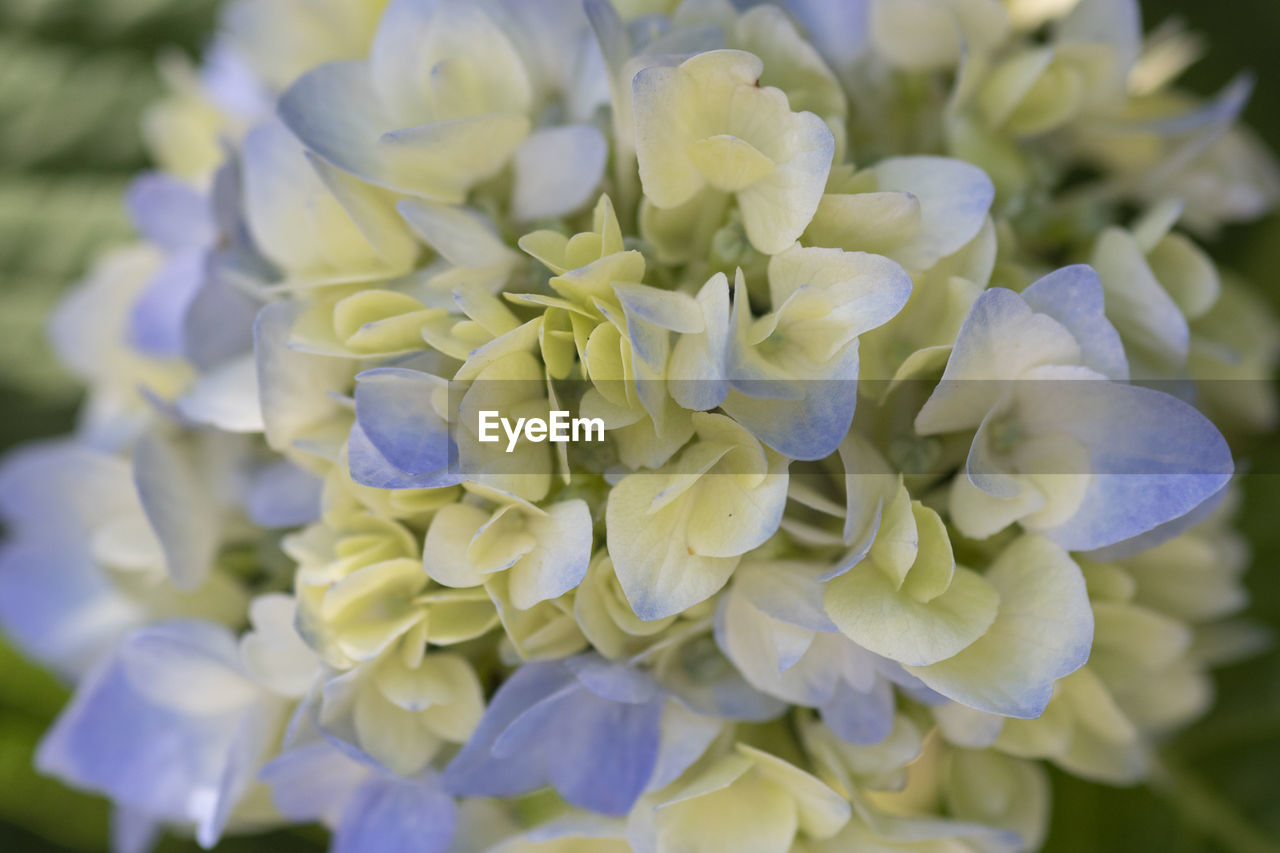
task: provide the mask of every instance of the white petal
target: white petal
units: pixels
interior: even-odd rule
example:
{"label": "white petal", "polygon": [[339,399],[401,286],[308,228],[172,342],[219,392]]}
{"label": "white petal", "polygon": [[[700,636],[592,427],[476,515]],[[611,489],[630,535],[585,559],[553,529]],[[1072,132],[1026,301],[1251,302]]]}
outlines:
{"label": "white petal", "polygon": [[221,511],[195,453],[171,440],[157,435],[146,435],[135,446],[134,463],[134,479],[147,517],[163,548],[168,573],[174,584],[182,590],[198,589],[208,576],[220,543]]}
{"label": "white petal", "polygon": [[932,689],[971,708],[1011,717],[1034,718],[1041,714],[1051,698],[1054,682],[1081,667],[1089,656],[1093,634],[1093,618],[1082,573],[1066,552],[1041,536],[1024,536],[1004,550],[984,577],[1000,594],[1000,605],[995,622],[981,638],[955,656],[930,666],[906,668]]}
{"label": "white petal", "polygon": [[606,513],[609,552],[622,588],[637,615],[643,620],[650,621],[676,614],[714,594],[725,584],[738,562],[738,557],[713,557],[693,553],[688,543],[689,519],[686,506],[678,500],[651,514],[651,506],[667,485],[668,477],[643,471],[626,477],[610,491]]}
{"label": "white petal", "polygon": [[196,422],[213,426],[228,432],[245,433],[261,432],[264,428],[260,403],[255,359],[251,353],[211,370],[199,378],[193,389],[178,400],[176,406],[183,416]]}
{"label": "white petal", "polygon": [[260,310],[254,326],[257,380],[266,440],[271,449],[279,451],[289,447],[309,430],[327,422],[343,410],[328,392],[345,393],[349,390],[355,371],[355,361],[299,352],[289,348],[291,332],[304,306],[291,302],[278,302],[266,305]]}
{"label": "white petal", "polygon": [[557,598],[577,586],[584,579],[591,557],[593,540],[591,514],[586,501],[577,499],[557,503],[548,508],[547,514],[529,520],[527,529],[538,541],[538,546],[511,569],[509,589],[513,605],[520,609],[527,609],[542,601]]}
{"label": "white petal", "polygon": [[467,555],[468,548],[476,534],[489,519],[489,514],[477,507],[466,504],[450,504],[437,511],[427,532],[423,547],[423,559],[426,572],[431,578],[444,585],[463,588],[481,585],[486,580],[485,575],[474,570]]}
{"label": "white petal", "polygon": [[896,589],[892,581],[869,560],[828,583],[825,599],[827,613],[843,633],[859,645],[887,658],[909,665],[926,665],[949,658],[971,645],[990,629],[997,616],[999,601],[997,590],[981,576],[962,567],[956,567],[950,588],[927,603],[922,603],[907,593]]}
{"label": "white petal", "polygon": [[370,182],[393,188],[394,180],[377,147],[379,137],[394,127],[394,120],[383,110],[366,63],[347,61],[322,65],[299,78],[280,98],[278,112],[281,119],[306,147],[337,167]]}
{"label": "white petal", "polygon": [[527,138],[515,154],[515,182],[512,199],[512,215],[516,221],[522,222],[568,215],[591,201],[602,178],[608,151],[607,141],[597,128],[587,125],[572,125],[539,130]]}
{"label": "white petal", "polygon": [[982,227],[994,199],[994,185],[981,168],[960,160],[941,157],[915,156],[892,158],[880,161],[871,170],[876,177],[880,191],[909,192],[920,200],[920,227],[911,241],[891,254],[911,270],[929,269],[940,259],[956,253],[972,240]]}

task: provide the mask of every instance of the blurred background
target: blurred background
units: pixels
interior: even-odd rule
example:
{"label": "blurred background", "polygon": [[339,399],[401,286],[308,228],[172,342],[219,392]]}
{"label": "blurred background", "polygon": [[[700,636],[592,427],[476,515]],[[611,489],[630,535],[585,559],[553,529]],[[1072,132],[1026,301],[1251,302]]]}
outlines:
{"label": "blurred background", "polygon": [[[57,366],[44,340],[44,317],[98,249],[130,238],[120,197],[132,174],[148,164],[138,127],[147,106],[163,93],[161,69],[178,51],[194,58],[214,27],[217,0],[0,0],[0,451],[20,441],[69,431],[78,401],[78,388]],[[1280,851],[1280,644],[1266,654],[1219,672],[1215,711],[1164,746],[1161,772],[1149,785],[1130,789],[1103,788],[1054,772],[1055,805],[1049,852],[1107,851],[1185,853]],[[36,775],[31,766],[33,747],[67,697],[59,683],[0,643],[0,849],[25,852],[105,850],[109,816],[106,804]],[[1184,79],[1190,89],[1215,93],[1243,67],[1254,71],[1258,83],[1245,118],[1277,152],[1280,144],[1280,0],[1141,0],[1148,29],[1174,15],[1207,38],[1209,52]],[[1249,581],[1253,618],[1280,630],[1280,442],[1272,435],[1249,448],[1242,525],[1255,550]],[[1246,275],[1280,314],[1280,215],[1228,231],[1210,249],[1219,263]],[[219,851],[322,850],[323,833],[305,829],[223,842]],[[195,851],[191,842],[166,838],[161,851]]]}

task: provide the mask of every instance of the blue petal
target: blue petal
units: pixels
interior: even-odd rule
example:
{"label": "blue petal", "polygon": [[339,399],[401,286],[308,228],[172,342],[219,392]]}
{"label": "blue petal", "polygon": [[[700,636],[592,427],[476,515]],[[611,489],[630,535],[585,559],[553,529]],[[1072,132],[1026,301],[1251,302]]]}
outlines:
{"label": "blue petal", "polygon": [[262,705],[235,702],[206,713],[185,713],[177,707],[159,704],[140,687],[140,674],[135,668],[150,669],[150,657],[171,673],[182,670],[182,660],[203,671],[222,666],[235,652],[235,640],[223,627],[202,623],[172,623],[136,632],[121,647],[117,654],[89,674],[42,742],[37,753],[37,767],[70,784],[103,793],[120,804],[162,820],[197,824],[197,835],[206,846],[213,846],[228,811],[253,779],[241,759],[260,752],[266,741]]}
{"label": "blue petal", "polygon": [[137,505],[126,503],[134,492],[128,460],[65,440],[56,440],[25,445],[7,454],[0,466],[0,514],[11,534],[26,537],[66,538],[68,534],[87,539],[99,525],[120,513],[136,509]]}
{"label": "blue petal", "polygon": [[145,239],[168,251],[212,245],[216,236],[210,201],[193,187],[171,176],[160,173],[150,172],[142,175],[132,182],[126,194],[126,205],[135,226]]}
{"label": "blue petal", "polygon": [[456,461],[456,448],[452,443],[447,422],[442,419],[433,406],[433,397],[445,383],[439,378],[423,372],[401,368],[379,368],[358,374],[355,394],[357,421],[362,431],[383,458],[395,468],[407,475],[413,476],[437,472]]}
{"label": "blue petal", "polygon": [[277,810],[291,821],[306,822],[320,820],[336,825],[355,792],[372,772],[370,766],[357,762],[326,740],[319,741],[284,752],[265,765],[258,776],[271,788],[272,802]]}
{"label": "blue petal", "polygon": [[[456,793],[508,797],[551,784],[569,801],[581,807],[610,814],[625,814],[647,786],[657,761],[663,700],[649,683],[622,675],[625,667],[593,666],[593,658],[583,657],[572,667],[559,663],[526,664],[499,689],[473,737],[445,772],[446,787]],[[583,688],[580,677],[604,692],[618,693],[623,701],[613,701]]]}
{"label": "blue petal", "polygon": [[1228,493],[1229,483],[1190,512],[1156,527],[1137,536],[1088,553],[1088,558],[1098,562],[1116,562],[1157,546],[1189,530],[1212,516]]}
{"label": "blue petal", "polygon": [[820,708],[823,720],[839,737],[850,743],[868,745],[880,743],[891,733],[894,720],[894,695],[892,687],[886,679],[878,678],[870,692],[860,692],[843,679],[839,682],[831,699]]}
{"label": "blue petal", "polygon": [[800,23],[808,39],[828,63],[839,73],[847,72],[862,55],[869,43],[870,29],[869,10],[871,0],[784,0],[783,4]]}
{"label": "blue petal", "polygon": [[587,690],[599,697],[613,702],[634,704],[652,701],[659,695],[657,686],[646,672],[618,663],[607,661],[595,654],[588,654],[566,660],[564,664]]}
{"label": "blue petal", "polygon": [[496,692],[472,737],[444,771],[445,788],[454,794],[480,796],[516,796],[548,784],[545,760],[545,741],[537,735],[537,725],[528,726],[528,736],[520,738],[498,757],[493,754],[498,740],[523,718],[533,717],[551,720],[554,715],[536,713],[543,705],[552,705],[555,711],[566,690],[579,690],[576,679],[570,671],[557,663],[537,662],[522,665]]}
{"label": "blue petal", "polygon": [[250,486],[247,504],[248,515],[255,524],[267,528],[284,528],[301,526],[319,518],[322,481],[311,473],[286,460],[282,460],[259,471]]}
{"label": "blue petal", "polygon": [[1080,345],[1086,366],[1112,379],[1125,380],[1129,378],[1128,363],[1119,334],[1106,316],[1104,294],[1101,281],[1091,266],[1080,264],[1062,268],[1041,278],[1022,292],[1022,297],[1035,312],[1048,315],[1066,327]]}
{"label": "blue petal", "polygon": [[349,471],[352,478],[356,483],[374,488],[387,489],[414,489],[435,488],[457,484],[465,478],[459,473],[451,473],[447,468],[435,470],[419,475],[410,475],[396,468],[385,459],[361,428],[357,422],[352,427],[347,447]]}
{"label": "blue petal", "polygon": [[192,298],[185,313],[181,332],[184,355],[199,368],[207,369],[251,350],[253,345],[252,327],[260,304],[237,285],[235,279],[244,274],[232,268],[232,261],[221,253],[211,257],[204,282]]}
{"label": "blue petal", "polygon": [[188,310],[206,275],[207,254],[202,248],[185,250],[170,257],[163,267],[147,285],[133,306],[130,317],[129,335],[131,343],[144,353],[159,357],[179,357],[183,351],[183,327]]}
{"label": "blue petal", "polygon": [[440,787],[438,781],[380,777],[368,781],[358,789],[344,813],[333,839],[332,853],[439,853],[449,848],[457,825],[457,810],[454,802]]}
{"label": "blue petal", "polygon": [[662,707],[661,700],[638,704],[611,702],[585,690],[576,692],[571,700],[563,703],[555,719],[556,737],[546,745],[548,769],[552,784],[567,801],[582,808],[609,815],[625,816],[646,788],[657,761]]}
{"label": "blue petal", "polygon": [[247,55],[248,51],[241,50],[235,38],[218,38],[206,49],[200,73],[201,90],[219,109],[222,114],[233,116],[251,116],[264,114],[272,108],[272,94],[249,61]]}
{"label": "blue petal", "polygon": [[1194,408],[1169,395],[1146,388],[1103,382],[1071,382],[1070,393],[1054,392],[1059,398],[1059,426],[1081,440],[1090,450],[1093,477],[1078,513],[1061,526],[1046,531],[1046,535],[1068,550],[1092,550],[1124,541],[1185,515],[1219,492],[1229,482],[1234,469],[1230,448],[1215,426]]}
{"label": "blue petal", "polygon": [[[734,389],[721,405],[723,410],[745,427],[758,439],[783,455],[796,460],[815,460],[824,458],[834,452],[849,432],[857,403],[858,343],[848,344],[828,378],[803,382],[803,398],[795,401],[755,398],[737,390],[743,383],[731,378]],[[755,389],[762,383],[753,383]]]}
{"label": "blue petal", "polygon": [[383,112],[366,63],[357,61],[340,61],[323,64],[301,76],[280,97],[277,108],[279,117],[306,147],[333,165],[372,183],[385,183],[388,177],[386,166],[379,155],[375,141],[390,127],[391,122]]}
{"label": "blue petal", "polygon": [[28,654],[70,676],[80,675],[115,644],[126,632],[144,619],[145,613],[126,598],[117,593],[81,543],[65,538],[57,541],[11,543],[0,548],[0,627]]}

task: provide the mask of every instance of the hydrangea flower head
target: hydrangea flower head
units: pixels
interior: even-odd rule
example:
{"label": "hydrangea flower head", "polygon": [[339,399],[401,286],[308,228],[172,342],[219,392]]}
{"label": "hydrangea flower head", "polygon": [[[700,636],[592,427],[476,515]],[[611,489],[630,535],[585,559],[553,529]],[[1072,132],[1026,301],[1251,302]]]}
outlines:
{"label": "hydrangea flower head", "polygon": [[[140,244],[104,258],[50,324],[58,353],[90,388],[76,435],[16,451],[0,464],[0,627],[75,689],[37,755],[41,770],[111,799],[137,851],[166,828],[213,848],[228,832],[319,821],[340,853],[649,853],[1030,850],[1042,844],[1049,820],[1047,762],[1087,779],[1129,783],[1147,775],[1156,739],[1205,710],[1207,660],[1191,643],[1243,607],[1230,435],[1271,426],[1277,403],[1232,392],[1221,379],[1264,378],[1280,357],[1276,326],[1199,241],[1275,203],[1276,168],[1237,121],[1247,84],[1202,102],[1178,88],[1169,53],[1146,42],[1134,0],[1029,3],[988,0],[366,0],[353,2],[233,1],[198,87],[164,102],[150,123],[161,171],[141,176],[128,195]],[[557,439],[558,416],[574,418],[573,438]]]}

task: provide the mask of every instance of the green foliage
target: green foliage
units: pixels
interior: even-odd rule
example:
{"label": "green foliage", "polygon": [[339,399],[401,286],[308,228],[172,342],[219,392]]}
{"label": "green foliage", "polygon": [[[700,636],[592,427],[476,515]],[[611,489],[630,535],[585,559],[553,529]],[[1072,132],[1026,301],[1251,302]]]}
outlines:
{"label": "green foliage", "polygon": [[0,38],[0,108],[8,118],[0,139],[0,156],[11,170],[36,167],[52,163],[74,163],[79,168],[126,167],[138,160],[141,150],[132,118],[159,93],[158,81],[146,56],[124,51],[84,56],[77,46],[43,43],[16,34]]}
{"label": "green foliage", "polygon": [[125,240],[131,233],[119,199],[127,183],[123,175],[87,173],[56,177],[43,175],[23,176],[0,175],[0,364],[4,364],[4,381],[7,385],[36,390],[50,399],[69,400],[77,389],[55,361],[45,336],[46,321],[69,281],[79,275],[103,246]]}
{"label": "green foliage", "polygon": [[64,289],[102,247],[128,239],[131,231],[120,198],[132,174],[147,165],[138,126],[144,109],[163,91],[155,61],[158,51],[176,46],[195,53],[212,28],[214,0],[5,0],[0,5],[0,147],[0,359],[3,388],[35,390],[64,404],[76,390],[53,360],[43,337],[44,319]]}
{"label": "green foliage", "polygon": [[0,8],[0,29],[13,30],[46,39],[68,41],[92,46],[103,45],[116,49],[153,49],[158,45],[180,44],[197,47],[210,31],[217,0],[7,0]]}

